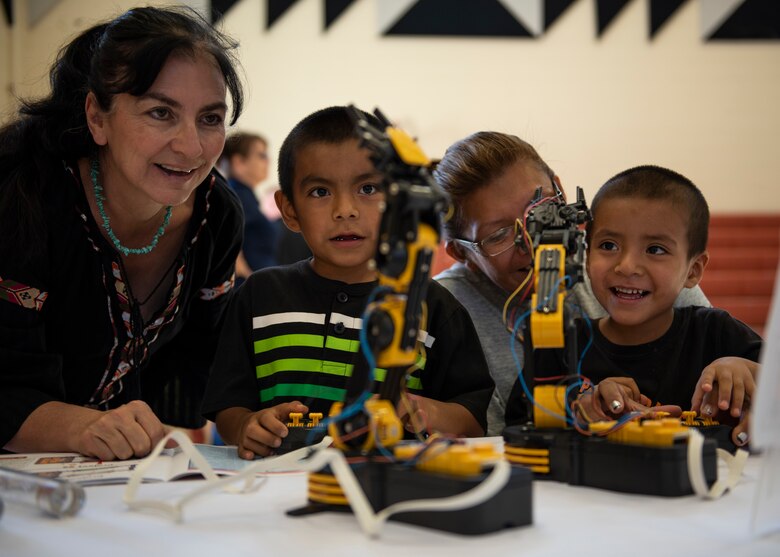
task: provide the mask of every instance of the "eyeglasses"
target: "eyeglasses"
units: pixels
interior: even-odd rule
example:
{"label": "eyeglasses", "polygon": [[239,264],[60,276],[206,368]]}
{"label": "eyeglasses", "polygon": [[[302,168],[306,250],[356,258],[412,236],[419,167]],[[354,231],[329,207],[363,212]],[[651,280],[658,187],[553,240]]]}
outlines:
{"label": "eyeglasses", "polygon": [[503,227],[490,234],[482,240],[477,242],[457,238],[453,238],[455,242],[476,252],[485,257],[495,257],[513,248],[518,247],[522,253],[529,253],[525,236],[525,231],[519,219],[512,225]]}

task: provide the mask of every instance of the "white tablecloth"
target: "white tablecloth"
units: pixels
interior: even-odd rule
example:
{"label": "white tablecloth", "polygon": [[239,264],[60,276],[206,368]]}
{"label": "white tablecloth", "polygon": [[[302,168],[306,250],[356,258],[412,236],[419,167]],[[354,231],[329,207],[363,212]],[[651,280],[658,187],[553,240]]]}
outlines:
{"label": "white tablecloth", "polygon": [[[323,513],[300,518],[287,517],[285,511],[305,504],[306,478],[304,474],[273,475],[257,493],[246,495],[215,493],[200,499],[187,508],[181,525],[161,516],[127,510],[122,501],[124,486],[87,487],[87,504],[75,518],[51,519],[34,509],[7,502],[4,516],[0,520],[0,557],[93,555],[146,557],[162,555],[213,557],[255,555],[320,557],[334,555],[339,557],[377,555],[400,557],[517,555],[539,557],[548,556],[709,557],[780,556],[780,533],[756,539],[750,533],[750,519],[761,459],[751,456],[743,479],[734,491],[713,502],[694,497],[668,498],[621,494],[551,482],[534,482],[534,525],[483,536],[465,537],[389,521],[377,540],[365,537],[352,515],[336,513]],[[183,494],[194,488],[199,480],[142,485],[140,496]]]}

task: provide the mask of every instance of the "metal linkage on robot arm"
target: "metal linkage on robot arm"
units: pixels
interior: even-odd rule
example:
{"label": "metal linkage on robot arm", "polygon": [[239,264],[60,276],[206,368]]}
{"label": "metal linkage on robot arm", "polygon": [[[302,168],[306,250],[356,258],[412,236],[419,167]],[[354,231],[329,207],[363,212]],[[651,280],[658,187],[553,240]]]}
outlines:
{"label": "metal linkage on robot arm", "polygon": [[[353,114],[362,145],[371,151],[371,159],[377,169],[384,177],[385,209],[380,227],[379,243],[376,256],[376,267],[380,275],[409,282],[403,273],[409,273],[413,264],[409,259],[415,255],[410,249],[419,241],[420,227],[426,225],[435,232],[437,244],[441,228],[441,217],[448,204],[447,197],[434,180],[429,169],[431,162],[414,141],[404,131],[393,127],[379,110],[374,111],[376,116],[386,129],[377,129],[358,112],[354,109]],[[406,290],[406,284],[399,286],[399,290]]]}
{"label": "metal linkage on robot arm", "polygon": [[[532,242],[534,254],[534,292],[527,310],[530,316],[522,325],[525,359],[523,374],[525,385],[534,385],[536,376],[534,351],[538,349],[565,349],[569,369],[576,364],[578,356],[576,327],[573,313],[565,304],[566,291],[584,279],[585,233],[579,226],[592,218],[581,190],[578,186],[575,203],[566,204],[561,191],[556,188],[556,196],[541,202],[541,190],[537,190],[535,198],[525,220],[526,231]],[[530,400],[526,400],[529,419],[535,412]],[[575,371],[571,369],[567,372],[557,371],[551,375],[570,375]]]}
{"label": "metal linkage on robot arm", "polygon": [[[432,258],[440,239],[441,219],[448,206],[448,199],[436,183],[430,171],[430,161],[412,139],[402,131],[393,127],[378,110],[374,113],[386,129],[379,129],[366,120],[361,112],[353,108],[351,113],[362,145],[370,150],[372,163],[384,177],[382,188],[385,198],[385,206],[380,225],[378,244],[374,262],[380,287],[376,300],[368,309],[366,329],[369,344],[376,366],[388,370],[379,394],[380,401],[386,401],[384,410],[394,409],[400,398],[400,390],[408,369],[415,363],[418,355],[417,344],[423,303],[426,296]],[[356,365],[347,390],[344,406],[354,403],[370,387],[369,376],[371,372],[368,365]],[[383,438],[383,431],[375,433],[382,444],[392,443],[392,436]],[[366,401],[368,420],[372,419],[374,401]],[[373,439],[350,443],[368,449]],[[343,423],[341,429],[355,430],[355,424]]]}
{"label": "metal linkage on robot arm", "polygon": [[[582,189],[578,187],[574,204],[566,204],[561,191],[557,190],[555,196],[532,208],[526,216],[525,225],[532,242],[534,253],[535,288],[531,303],[531,331],[536,348],[558,348],[563,346],[563,298],[567,289],[584,280],[585,233],[579,226],[591,218]],[[537,190],[534,203],[540,199],[541,191]]]}
{"label": "metal linkage on robot arm", "polygon": [[[570,287],[584,279],[583,275],[585,244],[584,231],[578,227],[592,218],[584,198],[583,190],[577,186],[576,193],[576,201],[570,204],[566,204],[561,191],[556,189],[556,196],[549,200],[533,208],[526,217],[526,229],[532,240],[535,253],[541,245],[562,245],[565,255],[564,275],[570,277],[571,282]],[[542,191],[537,190],[535,201],[539,199]]]}

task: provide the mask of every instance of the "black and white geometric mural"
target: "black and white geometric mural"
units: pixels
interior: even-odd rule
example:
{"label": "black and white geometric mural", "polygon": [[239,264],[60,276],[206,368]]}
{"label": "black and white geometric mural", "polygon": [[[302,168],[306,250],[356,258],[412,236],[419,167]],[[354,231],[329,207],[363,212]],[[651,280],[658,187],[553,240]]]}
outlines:
{"label": "black and white geometric mural", "polygon": [[13,25],[13,0],[2,0],[2,6],[5,20],[8,25]]}
{"label": "black and white geometric mural", "polygon": [[282,17],[293,5],[297,3],[297,0],[267,0],[267,15],[266,28],[269,29],[276,23],[278,19]]}
{"label": "black and white geometric mural", "polygon": [[[705,41],[780,41],[780,0],[305,0],[321,2],[323,15],[322,28],[326,31],[337,24],[350,7],[359,2],[372,1],[377,5],[377,33],[386,36],[502,37],[531,39],[541,36],[566,14],[573,5],[583,2],[591,4],[595,17],[595,36],[601,38],[614,26],[620,24],[620,17],[625,8],[634,2],[644,2],[647,7],[647,37],[653,41],[684,5],[695,2],[699,11],[701,39]],[[258,0],[265,3],[266,19],[262,26],[269,31],[301,0]],[[15,5],[23,8],[27,25],[35,25],[58,0],[29,0]],[[213,21],[218,21],[242,0],[191,0],[193,6],[208,11]],[[15,24],[14,0],[0,0],[3,20],[8,25]]]}
{"label": "black and white geometric mural", "polygon": [[490,37],[533,37],[542,33],[541,12],[539,3],[535,3],[497,0],[485,0],[478,2],[467,0],[401,0],[397,2],[378,0],[379,31],[385,35],[445,36]]}
{"label": "black and white geometric mural", "polygon": [[652,39],[686,2],[698,1],[700,15],[702,40],[743,40],[748,39],[775,40],[780,38],[780,1],[776,0],[378,0],[379,32],[386,35],[428,35],[518,37],[533,37],[541,35],[573,5],[577,2],[587,1],[592,3],[596,18],[596,35],[600,37],[615,23],[626,6],[637,1],[646,2],[648,9],[648,36]]}
{"label": "black and white geometric mural", "polygon": [[[769,0],[746,0],[742,1],[728,0],[718,0],[714,2],[701,2],[702,38],[709,40],[780,40],[780,2]],[[712,9],[720,5],[720,10]],[[710,3],[712,6],[706,8]]]}
{"label": "black and white geometric mural", "polygon": [[[324,29],[328,29],[356,0],[324,0]],[[266,29],[270,29],[291,7],[298,3],[298,0],[267,0],[267,16],[265,24]]]}
{"label": "black and white geometric mural", "polygon": [[[706,41],[745,40],[780,40],[780,0],[375,0],[377,7],[377,25],[379,33],[386,36],[512,37],[531,39],[542,35],[577,2],[590,2],[595,10],[595,36],[602,37],[614,25],[619,25],[620,15],[631,2],[644,2],[647,6],[647,35],[652,41],[685,3],[697,2],[700,18],[700,37]],[[329,30],[352,5],[363,0],[322,0],[324,14],[323,29]],[[267,9],[264,27],[270,30],[299,0],[265,0]],[[217,19],[235,4],[237,0],[212,0],[212,12]],[[3,0],[10,8],[10,2]]]}
{"label": "black and white geometric mural", "polygon": [[668,0],[665,2],[649,2],[649,34],[650,38],[654,38],[659,31],[663,26],[677,11],[688,0]]}

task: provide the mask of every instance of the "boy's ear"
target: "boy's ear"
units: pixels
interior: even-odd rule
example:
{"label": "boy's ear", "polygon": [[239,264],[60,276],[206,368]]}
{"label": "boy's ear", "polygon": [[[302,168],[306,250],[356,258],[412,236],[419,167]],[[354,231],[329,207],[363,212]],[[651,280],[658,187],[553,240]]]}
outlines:
{"label": "boy's ear", "polygon": [[107,145],[107,140],[105,128],[105,113],[100,107],[94,93],[90,91],[86,96],[85,105],[85,112],[88,127],[95,143],[100,146]]}
{"label": "boy's ear", "polygon": [[301,229],[294,206],[284,193],[280,189],[274,192],[274,199],[284,223],[291,231],[300,233]]}
{"label": "boy's ear", "polygon": [[684,284],[685,288],[691,288],[699,284],[703,276],[704,270],[708,262],[709,256],[707,250],[694,257],[689,264],[688,275]]}

